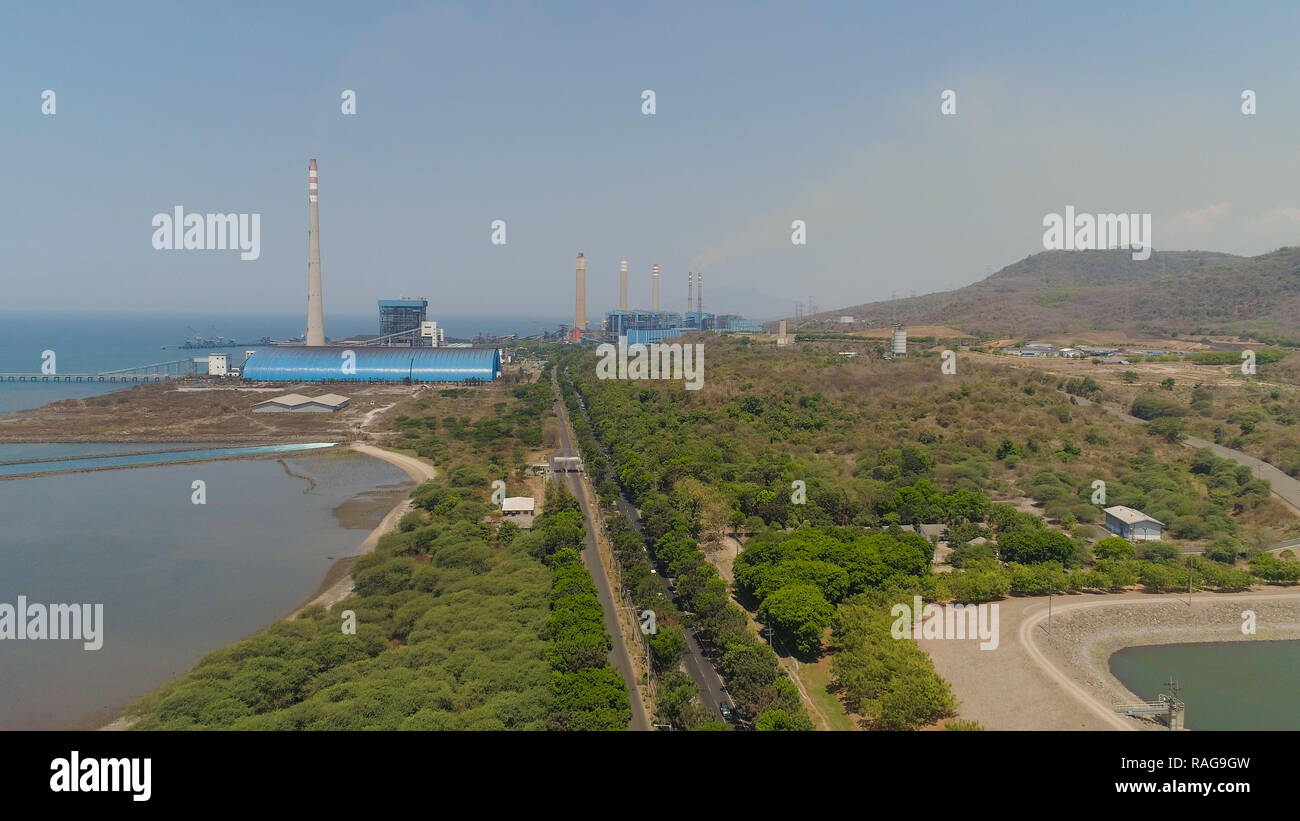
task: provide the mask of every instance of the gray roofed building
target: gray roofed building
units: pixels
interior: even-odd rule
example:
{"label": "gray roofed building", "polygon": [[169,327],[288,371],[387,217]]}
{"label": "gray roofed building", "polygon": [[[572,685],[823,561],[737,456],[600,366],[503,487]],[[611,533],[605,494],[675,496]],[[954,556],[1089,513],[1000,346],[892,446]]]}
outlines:
{"label": "gray roofed building", "polygon": [[314,397],[310,397],[295,393],[291,393],[253,404],[252,412],[333,412],[346,408],[351,401],[346,397],[332,393]]}
{"label": "gray roofed building", "polygon": [[1115,534],[1131,541],[1146,540],[1160,540],[1163,523],[1138,510],[1126,506],[1118,505],[1103,509],[1106,517],[1104,527]]}

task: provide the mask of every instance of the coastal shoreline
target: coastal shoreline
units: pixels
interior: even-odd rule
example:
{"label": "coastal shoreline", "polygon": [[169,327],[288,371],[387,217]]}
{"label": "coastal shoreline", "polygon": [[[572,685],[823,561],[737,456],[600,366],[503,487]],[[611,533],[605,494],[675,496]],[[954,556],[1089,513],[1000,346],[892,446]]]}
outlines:
{"label": "coastal shoreline", "polygon": [[[329,607],[351,594],[354,584],[349,570],[358,558],[373,551],[380,537],[396,528],[397,522],[411,507],[409,494],[392,508],[349,555],[341,558],[332,565],[318,589],[309,599],[276,621],[294,619],[304,610],[317,604]],[[352,443],[351,449],[393,465],[404,471],[417,487],[424,482],[436,476],[436,468],[417,458],[363,443]],[[97,728],[104,731],[127,730],[135,721],[124,715],[120,715],[112,721]],[[268,623],[254,632],[259,632],[269,626]]]}
{"label": "coastal shoreline", "polygon": [[[304,603],[291,611],[284,619],[292,619],[308,608],[318,604],[328,608],[350,595],[353,589],[353,581],[349,570],[358,558],[372,552],[383,535],[395,529],[400,518],[412,508],[409,495],[390,510],[353,553],[340,559],[331,567],[317,592]],[[417,486],[436,477],[436,469],[420,459],[362,443],[354,443],[351,449],[387,462],[405,471]]]}

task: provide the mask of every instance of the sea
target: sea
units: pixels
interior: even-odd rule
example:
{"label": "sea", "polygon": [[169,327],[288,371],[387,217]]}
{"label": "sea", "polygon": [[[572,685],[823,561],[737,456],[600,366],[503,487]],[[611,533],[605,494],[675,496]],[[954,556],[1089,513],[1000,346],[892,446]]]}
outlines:
{"label": "sea", "polygon": [[[192,667],[204,654],[257,632],[312,597],[336,561],[351,554],[413,484],[404,472],[386,462],[342,448],[293,446],[224,449],[213,443],[132,443],[0,443],[0,606],[26,603],[103,605],[103,647],[89,651],[81,641],[0,639],[0,730],[96,728],[114,719],[125,705]],[[287,339],[304,333],[302,315],[0,313],[0,372],[38,373],[52,350],[58,373],[93,373],[208,355],[209,349],[179,349],[188,338],[223,336],[237,343],[220,350],[241,355],[263,337]],[[111,383],[0,383],[0,414],[130,387]],[[533,334],[564,322],[561,318],[437,317],[449,336]],[[376,316],[326,316],[329,336],[376,332]],[[195,504],[194,481],[203,481],[203,504]]]}

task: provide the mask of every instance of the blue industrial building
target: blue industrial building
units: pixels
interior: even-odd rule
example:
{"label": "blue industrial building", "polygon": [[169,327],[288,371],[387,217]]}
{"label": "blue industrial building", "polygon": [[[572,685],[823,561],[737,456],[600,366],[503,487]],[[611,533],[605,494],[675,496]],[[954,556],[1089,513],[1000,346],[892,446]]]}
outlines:
{"label": "blue industrial building", "polygon": [[[434,382],[493,381],[501,371],[501,352],[495,348],[396,348],[360,347],[352,349],[337,347],[274,347],[254,351],[243,364],[242,379],[250,381],[291,382],[347,381],[360,382]],[[350,360],[345,354],[350,352],[355,358]]]}

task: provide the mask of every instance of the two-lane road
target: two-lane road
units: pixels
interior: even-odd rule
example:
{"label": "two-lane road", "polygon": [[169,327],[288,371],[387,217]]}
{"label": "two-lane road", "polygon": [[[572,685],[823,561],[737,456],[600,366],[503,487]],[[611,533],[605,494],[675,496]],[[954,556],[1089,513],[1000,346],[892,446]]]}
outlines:
{"label": "two-lane road", "polygon": [[[616,599],[611,590],[601,555],[595,540],[594,528],[596,520],[579,474],[567,472],[562,475],[567,486],[579,502],[584,517],[586,529],[582,557],[584,565],[590,572],[595,582],[598,597],[604,613],[605,627],[612,640],[610,659],[613,666],[623,676],[628,692],[632,713],[629,730],[651,730],[651,723],[640,693],[626,643],[617,618]],[[555,394],[554,410],[559,420],[560,456],[579,456],[570,443],[569,421],[552,372]]]}

